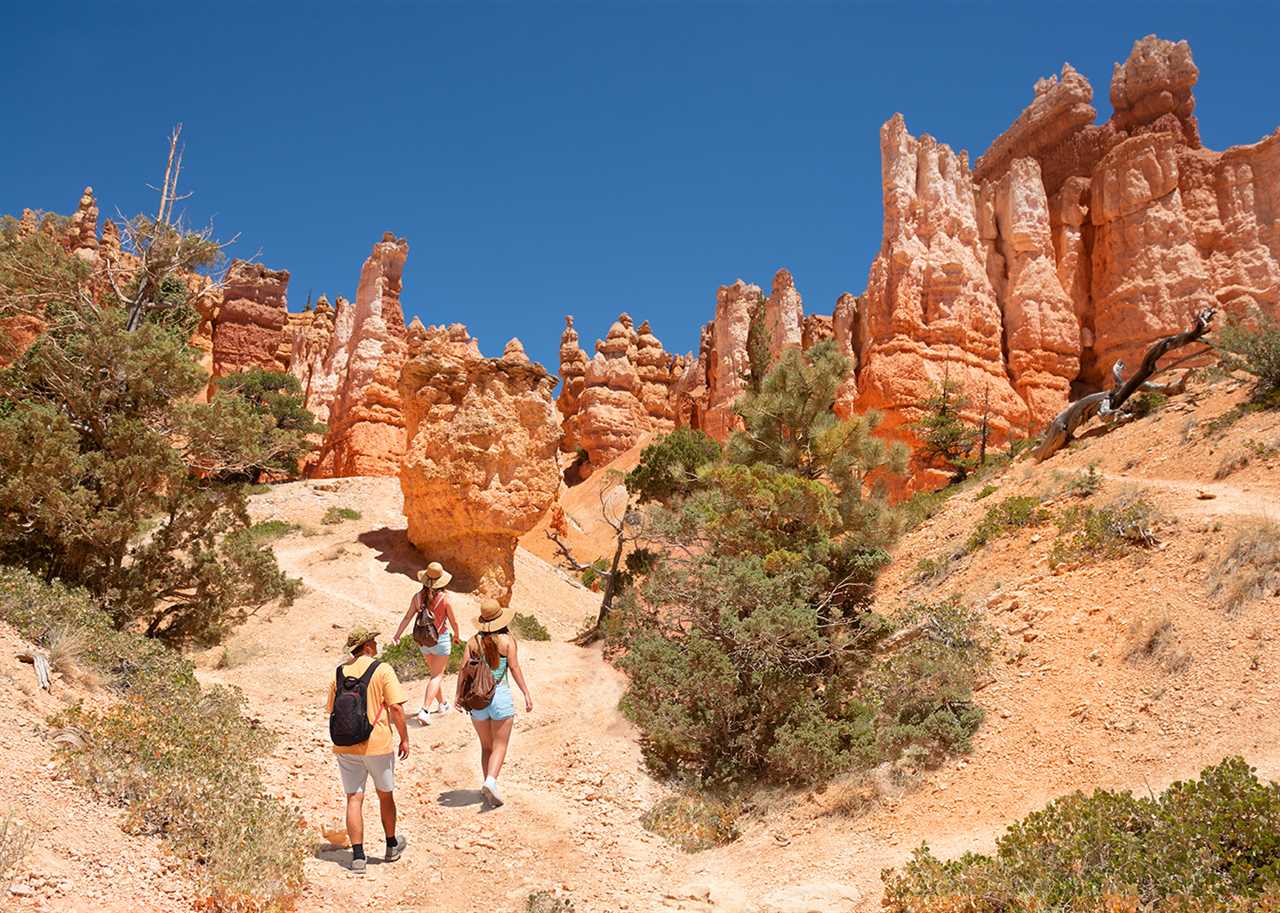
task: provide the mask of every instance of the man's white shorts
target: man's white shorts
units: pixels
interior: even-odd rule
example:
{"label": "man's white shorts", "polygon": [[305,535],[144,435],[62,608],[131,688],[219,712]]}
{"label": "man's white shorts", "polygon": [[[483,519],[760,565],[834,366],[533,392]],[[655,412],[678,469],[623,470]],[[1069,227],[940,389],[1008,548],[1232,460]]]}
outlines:
{"label": "man's white shorts", "polygon": [[350,795],[364,791],[366,781],[371,775],[376,791],[387,793],[394,791],[394,753],[381,755],[369,755],[337,754],[344,793]]}

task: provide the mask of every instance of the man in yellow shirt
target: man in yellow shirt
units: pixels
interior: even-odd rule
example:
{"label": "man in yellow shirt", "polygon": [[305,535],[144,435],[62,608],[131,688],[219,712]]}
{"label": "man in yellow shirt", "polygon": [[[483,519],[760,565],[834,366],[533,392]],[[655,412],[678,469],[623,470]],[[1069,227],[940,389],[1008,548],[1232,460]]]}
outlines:
{"label": "man in yellow shirt", "polygon": [[[376,660],[378,632],[359,626],[349,634],[345,646],[354,658],[339,667],[329,681],[326,709],[330,716],[330,727],[344,791],[347,797],[346,816],[347,830],[353,853],[351,871],[363,875],[366,865],[363,838],[363,806],[365,783],[371,775],[379,801],[381,817],[386,837],[385,862],[397,861],[407,845],[407,838],[396,835],[397,811],[394,796],[394,759],[406,760],[409,754],[408,732],[402,705],[406,696],[393,668]],[[399,751],[393,753],[392,723],[399,735]],[[368,736],[357,743],[351,740],[361,736]]]}

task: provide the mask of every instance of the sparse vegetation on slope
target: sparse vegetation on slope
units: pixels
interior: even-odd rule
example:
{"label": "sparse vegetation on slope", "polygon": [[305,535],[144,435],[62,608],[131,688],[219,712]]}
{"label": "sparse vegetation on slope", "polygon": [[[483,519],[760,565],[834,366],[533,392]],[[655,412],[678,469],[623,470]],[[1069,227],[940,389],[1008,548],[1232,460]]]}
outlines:
{"label": "sparse vegetation on slope", "polygon": [[687,852],[694,852],[733,842],[739,835],[737,821],[741,813],[740,805],[734,801],[718,799],[700,792],[691,791],[662,799],[642,816],[641,822],[644,827]]}
{"label": "sparse vegetation on slope", "polygon": [[1273,595],[1280,595],[1280,524],[1268,521],[1258,521],[1245,524],[1236,533],[1211,575],[1210,594],[1220,599],[1228,611],[1237,611],[1252,600]]}
{"label": "sparse vegetation on slope", "polygon": [[1101,509],[1090,506],[1073,506],[1062,512],[1057,518],[1059,537],[1054,543],[1049,562],[1052,568],[1109,559],[1121,556],[1134,548],[1149,547],[1157,543],[1153,527],[1155,517],[1154,506],[1142,495],[1122,496]]}
{"label": "sparse vegetation on slope", "polygon": [[321,522],[326,525],[338,525],[344,522],[358,520],[361,516],[360,512],[352,508],[346,507],[332,506],[327,509],[322,517]]}
{"label": "sparse vegetation on slope", "polygon": [[1156,798],[1136,797],[1129,793],[1099,790],[1090,795],[1077,792],[1059,799],[1010,827],[991,856],[971,853],[944,863],[922,846],[902,869],[884,871],[885,909],[891,913],[1042,911],[1133,910],[1167,911],[1273,909],[1259,900],[1280,901],[1280,786],[1260,781],[1242,758],[1230,758],[1203,771],[1197,780],[1176,783]]}
{"label": "sparse vegetation on slope", "polygon": [[107,676],[122,695],[103,710],[74,707],[51,722],[78,734],[61,748],[61,760],[73,778],[99,796],[126,809],[125,830],[165,836],[179,854],[191,861],[209,913],[253,913],[286,908],[302,884],[302,862],[307,849],[296,812],[266,794],[257,761],[270,749],[271,736],[244,715],[244,703],[238,692],[223,688],[201,689],[185,659],[155,641],[132,633],[119,632],[84,590],[42,582],[25,570],[0,567],[0,618],[40,644],[55,650],[71,630],[81,634],[75,663]]}

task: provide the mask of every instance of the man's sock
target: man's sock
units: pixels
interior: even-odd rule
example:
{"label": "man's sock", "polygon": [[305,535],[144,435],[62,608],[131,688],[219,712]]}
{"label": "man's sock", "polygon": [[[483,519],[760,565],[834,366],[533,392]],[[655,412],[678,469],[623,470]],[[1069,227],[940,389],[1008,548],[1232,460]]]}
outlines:
{"label": "man's sock", "polygon": [[394,835],[388,835],[386,838],[386,845],[388,851],[392,850],[396,844],[396,839]]}
{"label": "man's sock", "polygon": [[352,844],[353,859],[364,859],[365,855],[364,848],[362,843]]}

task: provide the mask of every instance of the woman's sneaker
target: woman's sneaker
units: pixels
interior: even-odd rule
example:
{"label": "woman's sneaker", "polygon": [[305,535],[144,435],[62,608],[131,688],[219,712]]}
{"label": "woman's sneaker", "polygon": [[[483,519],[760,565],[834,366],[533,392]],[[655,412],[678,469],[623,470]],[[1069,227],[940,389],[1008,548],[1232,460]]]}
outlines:
{"label": "woman's sneaker", "polygon": [[421,725],[426,726],[432,725],[429,713],[425,707],[417,713],[417,719]]}
{"label": "woman's sneaker", "polygon": [[449,701],[446,700],[439,704],[437,712],[442,715],[448,714],[452,710],[453,704]]}
{"label": "woman's sneaker", "polygon": [[490,777],[485,780],[481,791],[484,798],[492,808],[501,807],[504,803],[499,793],[497,783],[494,778]]}

